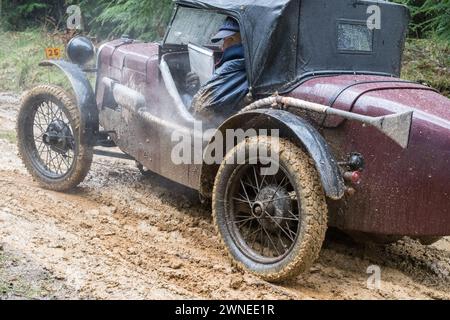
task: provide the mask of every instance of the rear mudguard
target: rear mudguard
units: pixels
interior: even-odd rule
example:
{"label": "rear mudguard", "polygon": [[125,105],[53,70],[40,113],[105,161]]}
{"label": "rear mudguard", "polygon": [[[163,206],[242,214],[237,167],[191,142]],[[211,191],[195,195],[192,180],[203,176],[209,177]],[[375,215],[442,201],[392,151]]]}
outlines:
{"label": "rear mudguard", "polygon": [[77,101],[77,105],[79,109],[81,122],[80,125],[80,142],[84,144],[95,145],[97,136],[99,129],[99,117],[94,92],[91,85],[84,72],[80,68],[79,66],[69,62],[61,60],[45,60],[38,65],[43,66],[56,66],[64,73],[70,82]]}
{"label": "rear mudguard", "polygon": [[[319,132],[313,126],[303,119],[293,114],[286,111],[271,109],[261,109],[239,114],[230,118],[219,127],[218,131],[225,135],[227,129],[242,129],[246,130],[251,128],[256,129],[280,129],[280,138],[288,138],[292,140],[306,151],[312,158],[318,171],[325,193],[330,198],[336,200],[340,199],[344,196],[345,190],[345,186],[343,178],[337,163],[329,148],[327,143]],[[218,169],[218,165],[204,165],[202,169],[200,187],[200,191],[203,196],[210,197],[215,175]],[[205,154],[209,152],[210,143],[207,147]]]}

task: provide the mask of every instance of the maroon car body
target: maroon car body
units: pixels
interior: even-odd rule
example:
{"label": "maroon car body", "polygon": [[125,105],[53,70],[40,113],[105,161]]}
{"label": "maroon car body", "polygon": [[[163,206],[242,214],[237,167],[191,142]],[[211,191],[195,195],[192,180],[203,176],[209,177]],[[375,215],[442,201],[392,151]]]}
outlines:
{"label": "maroon car body", "polygon": [[[289,0],[265,1],[259,6],[248,0],[234,2],[211,0],[178,0],[176,10],[163,43],[146,43],[123,38],[106,43],[98,50],[97,65],[97,81],[95,89],[80,90],[79,96],[95,95],[95,110],[90,110],[90,114],[98,114],[100,126],[108,133],[118,147],[148,169],[174,181],[197,190],[205,197],[211,197],[212,183],[218,167],[199,164],[173,165],[171,158],[171,130],[161,118],[188,128],[194,118],[174,102],[173,89],[168,86],[163,67],[176,77],[190,72],[187,45],[192,39],[184,38],[183,27],[197,40],[216,30],[218,15],[235,17],[240,23],[246,55],[250,92],[254,101],[276,94],[318,104],[357,115],[377,117],[414,111],[407,148],[402,148],[390,138],[372,126],[340,116],[327,114],[307,118],[327,142],[321,149],[331,150],[330,163],[345,162],[349,154],[360,154],[366,159],[361,183],[351,187],[356,190],[355,194],[343,196],[343,176],[333,176],[338,171],[320,167],[322,154],[313,155],[323,182],[332,181],[329,186],[324,183],[330,209],[329,224],[344,230],[379,235],[425,237],[450,235],[450,100],[428,86],[400,79],[401,59],[407,28],[407,10],[401,6],[386,2],[343,0],[336,1],[314,0]],[[266,114],[269,120],[258,114],[253,115],[262,119],[253,121],[250,113],[235,116],[227,120],[219,129],[244,127],[250,123],[266,126],[271,120],[287,132],[300,132],[294,128],[290,128],[289,113],[285,112],[281,118],[271,117],[270,110]],[[143,97],[146,113],[151,115],[153,123],[126,108],[118,106],[111,93],[114,82],[129,89],[131,98]],[[367,9],[372,5],[379,5],[391,28],[366,32],[365,20]],[[73,67],[54,62],[69,75]],[[294,138],[301,144],[303,138],[298,134]],[[319,10],[324,14],[319,17],[312,15]],[[258,28],[267,34],[267,40],[261,35]],[[218,54],[220,48],[208,46]],[[258,18],[264,13],[265,22]]]}
{"label": "maroon car body", "polygon": [[361,184],[357,186],[358,192],[337,210],[332,217],[332,224],[346,230],[356,230],[371,233],[418,236],[423,235],[446,235],[450,232],[450,100],[431,88],[418,84],[401,82],[397,79],[374,76],[352,76],[344,75],[340,76],[318,78],[307,81],[289,95],[311,101],[327,104],[333,103],[333,107],[371,116],[390,114],[413,109],[414,117],[408,149],[403,149],[372,127],[362,127],[361,124],[340,119],[327,119],[325,136],[337,154],[358,150],[366,159],[366,166]]}
{"label": "maroon car body", "polygon": [[[345,155],[356,151],[362,154],[366,161],[362,182],[356,187],[357,191],[354,196],[331,202],[330,224],[345,230],[352,230],[376,234],[422,236],[450,235],[450,100],[429,87],[392,77],[372,75],[327,75],[311,76],[285,95],[329,106],[339,109],[369,116],[380,116],[412,110],[414,115],[409,146],[403,149],[374,128],[338,117],[329,116],[321,123],[323,135],[331,147],[337,159],[343,159]],[[150,105],[158,106],[164,104],[169,94],[161,83],[159,67],[162,47],[156,43],[130,43],[122,39],[105,44],[99,52],[99,63],[98,78],[109,77],[141,91]],[[201,190],[200,166],[166,166],[170,153],[160,149],[149,157],[148,152],[150,145],[161,144],[161,132],[148,133],[149,128],[136,119],[134,125],[127,124],[123,129],[124,134],[118,134],[116,143],[126,152],[133,155],[149,169],[192,188]],[[108,112],[101,112],[100,120],[104,129],[117,131],[117,125]],[[99,82],[97,90],[97,106],[103,106],[104,85]],[[133,141],[134,137],[152,137],[144,143]],[[155,106],[156,115],[163,111]],[[137,132],[128,132],[132,126]]]}
{"label": "maroon car body", "polygon": [[[371,116],[380,116],[414,109],[414,119],[408,148],[404,149],[374,128],[337,117],[328,117],[323,124],[323,134],[339,160],[347,154],[356,151],[365,156],[366,164],[361,183],[357,187],[355,196],[331,203],[330,224],[345,230],[390,235],[429,236],[450,235],[450,100],[429,87],[390,77],[367,75],[335,75],[315,77],[304,82],[288,94],[288,96],[331,106],[335,108]],[[99,53],[100,64],[99,77],[109,76],[121,83],[132,83],[135,88],[141,87],[147,101],[151,101],[156,106],[160,106],[169,95],[161,84],[159,73],[160,44],[124,44],[122,39],[106,44]],[[201,169],[197,166],[167,167],[163,164],[170,162],[169,153],[164,151],[151,155],[152,161],[147,162],[150,145],[159,144],[161,138],[157,132],[151,133],[142,123],[133,126],[128,124],[124,135],[118,135],[117,144],[127,153],[132,154],[149,169],[197,190],[201,189],[199,176]],[[104,111],[101,115],[101,123],[106,129],[117,130],[116,125]],[[147,147],[141,143],[137,147],[132,139],[143,134],[152,137]],[[97,93],[97,104],[102,105],[103,88],[100,84]],[[134,126],[137,130],[133,135],[127,130]],[[160,109],[154,108],[157,115]]]}

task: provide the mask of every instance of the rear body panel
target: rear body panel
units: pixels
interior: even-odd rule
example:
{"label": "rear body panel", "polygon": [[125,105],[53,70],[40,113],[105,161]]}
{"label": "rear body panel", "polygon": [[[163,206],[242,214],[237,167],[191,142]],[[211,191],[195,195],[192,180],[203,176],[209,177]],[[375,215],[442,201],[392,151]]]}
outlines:
{"label": "rear body panel", "polygon": [[333,106],[337,108],[371,116],[377,116],[414,110],[414,117],[409,148],[404,150],[375,129],[334,117],[321,120],[325,126],[324,135],[337,156],[343,160],[345,155],[351,152],[361,152],[367,161],[361,184],[357,186],[357,192],[355,196],[333,204],[334,209],[331,216],[331,223],[343,229],[385,234],[412,235],[450,235],[450,101],[430,88],[417,84],[412,84],[393,78],[365,76],[335,76],[312,79],[289,94],[294,97]]}

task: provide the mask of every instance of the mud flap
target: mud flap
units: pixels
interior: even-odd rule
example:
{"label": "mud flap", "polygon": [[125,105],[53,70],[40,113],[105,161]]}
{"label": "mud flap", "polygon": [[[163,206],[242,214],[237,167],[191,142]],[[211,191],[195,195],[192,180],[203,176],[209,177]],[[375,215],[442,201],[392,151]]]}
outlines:
{"label": "mud flap", "polygon": [[[271,109],[259,109],[234,116],[229,119],[217,129],[224,135],[227,129],[234,129],[241,128],[245,130],[249,128],[257,129],[267,129],[267,125],[271,122],[271,127],[280,129],[284,133],[283,136],[294,140],[307,151],[313,160],[320,177],[325,192],[328,197],[334,200],[340,199],[344,196],[345,190],[345,184],[337,162],[331,152],[326,141],[318,131],[313,126],[303,119],[293,114],[286,111]],[[204,165],[202,169],[200,186],[202,195],[208,195],[207,188],[211,177],[207,177],[214,172],[213,167]],[[208,146],[205,153],[208,154]]]}

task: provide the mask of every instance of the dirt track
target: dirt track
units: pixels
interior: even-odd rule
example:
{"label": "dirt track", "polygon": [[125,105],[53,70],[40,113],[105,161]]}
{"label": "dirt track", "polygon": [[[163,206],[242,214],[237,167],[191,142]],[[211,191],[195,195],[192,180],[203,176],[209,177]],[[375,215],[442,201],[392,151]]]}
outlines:
{"label": "dirt track", "polygon": [[[330,232],[317,262],[310,272],[285,285],[273,285],[233,269],[219,245],[219,240],[215,234],[209,209],[199,205],[195,193],[155,176],[142,177],[132,162],[96,157],[92,170],[85,182],[69,195],[42,190],[27,174],[16,155],[16,148],[9,133],[13,130],[18,104],[17,96],[0,93],[0,298],[37,298],[168,299],[191,298],[244,299],[402,299],[407,298],[450,299],[450,239],[446,238],[429,248],[407,238],[392,246],[365,246],[356,244],[339,233]],[[367,268],[371,265],[381,266],[381,289],[370,290],[367,286]]]}

